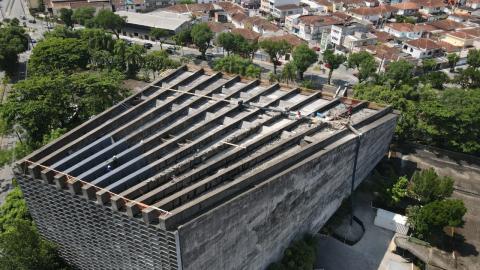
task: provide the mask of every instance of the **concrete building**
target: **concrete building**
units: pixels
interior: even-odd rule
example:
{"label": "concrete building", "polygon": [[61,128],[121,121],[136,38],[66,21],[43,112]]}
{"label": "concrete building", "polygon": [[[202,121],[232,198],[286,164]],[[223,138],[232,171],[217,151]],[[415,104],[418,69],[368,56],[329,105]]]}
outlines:
{"label": "concrete building", "polygon": [[188,15],[178,14],[170,12],[162,11],[158,11],[147,13],[139,13],[124,11],[117,11],[116,14],[122,17],[126,17],[126,24],[124,28],[122,28],[121,34],[125,36],[136,37],[144,39],[150,39],[149,34],[151,29],[154,28],[164,29],[168,31],[173,34],[187,27],[190,23],[191,19]]}
{"label": "concrete building", "polygon": [[337,48],[341,47],[344,41],[345,37],[349,35],[353,35],[356,32],[367,32],[369,28],[365,25],[360,23],[354,22],[343,25],[333,25],[331,28],[331,32],[330,36],[331,42]]}
{"label": "concrete building", "polygon": [[362,47],[370,45],[375,45],[377,42],[377,37],[373,34],[366,32],[356,32],[354,33],[346,36],[342,44],[343,48],[347,49],[350,52],[356,52],[360,51]]}
{"label": "concrete building", "polygon": [[292,5],[300,6],[299,5],[300,1],[298,0],[261,0],[260,5],[260,12],[262,12],[264,14],[272,14],[275,12],[275,8],[279,6]]}
{"label": "concrete building", "polygon": [[286,16],[290,16],[296,14],[301,14],[303,11],[303,7],[300,6],[295,4],[286,4],[288,5],[275,6],[272,13],[271,14],[276,18],[281,20],[279,21],[284,21]]}
{"label": "concrete building", "polygon": [[320,41],[325,33],[330,34],[332,25],[339,25],[344,24],[344,21],[333,16],[317,15],[296,15],[292,16],[288,16],[285,21],[285,26],[290,32],[307,41],[312,44]]}
{"label": "concrete building", "polygon": [[299,89],[195,69],[183,66],[166,74],[142,90],[16,163],[16,176],[23,191],[31,213],[41,234],[59,245],[60,254],[78,269],[162,269],[207,270],[263,269],[273,261],[280,258],[291,241],[306,232],[318,232],[347,196],[357,187],[386,153],[396,125],[397,116],[390,107],[344,98],[335,98],[321,91],[305,94]]}

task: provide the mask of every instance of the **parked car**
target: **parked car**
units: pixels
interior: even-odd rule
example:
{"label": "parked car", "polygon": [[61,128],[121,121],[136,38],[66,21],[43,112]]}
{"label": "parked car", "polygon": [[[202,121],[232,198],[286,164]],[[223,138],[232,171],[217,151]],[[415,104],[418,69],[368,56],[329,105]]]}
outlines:
{"label": "parked car", "polygon": [[154,46],[150,43],[145,43],[143,44],[144,48],[149,49],[150,49]]}
{"label": "parked car", "polygon": [[31,23],[35,24],[36,22],[36,20],[35,19],[31,19],[27,21],[30,23]]}
{"label": "parked car", "polygon": [[26,18],[24,15],[22,16],[21,17],[22,20],[26,20]]}
{"label": "parked car", "polygon": [[168,48],[164,50],[169,54],[173,54],[175,52],[171,49],[173,48]]}
{"label": "parked car", "polygon": [[38,42],[34,39],[30,39],[30,41],[33,45],[34,44]]}
{"label": "parked car", "polygon": [[208,52],[204,55],[208,58],[213,58],[214,56],[214,54],[209,52]]}

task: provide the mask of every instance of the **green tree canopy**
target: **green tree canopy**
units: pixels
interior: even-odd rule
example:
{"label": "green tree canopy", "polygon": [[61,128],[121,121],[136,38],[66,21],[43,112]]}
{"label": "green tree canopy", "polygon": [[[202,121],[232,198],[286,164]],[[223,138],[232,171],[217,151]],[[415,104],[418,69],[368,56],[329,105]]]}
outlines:
{"label": "green tree canopy", "polygon": [[277,41],[269,39],[265,39],[259,43],[259,47],[267,53],[274,67],[274,74],[278,73],[277,72],[277,68],[279,60],[282,56],[284,56],[291,51],[292,47],[290,44],[283,40]]}
{"label": "green tree canopy", "polygon": [[152,72],[154,79],[155,77],[157,72],[160,72],[166,69],[170,68],[174,68],[179,67],[180,63],[169,58],[169,57],[168,53],[162,50],[158,51],[153,51],[149,53],[145,56],[144,67],[148,71]]}
{"label": "green tree canopy", "polygon": [[421,112],[418,116],[418,125],[422,133],[422,138],[425,142],[449,149],[454,149],[462,152],[476,155],[480,155],[480,116],[479,112],[480,104],[480,93],[479,89],[462,90],[460,89],[447,89],[439,94],[438,98],[423,101],[420,105]]}
{"label": "green tree canopy", "polygon": [[0,270],[7,270],[12,269],[27,270],[34,269],[45,270],[68,269],[67,266],[58,255],[56,248],[53,244],[41,238],[36,229],[28,212],[27,206],[20,189],[14,182],[15,187],[7,196],[4,204],[0,208]]}
{"label": "green tree canopy", "polygon": [[414,235],[422,239],[428,240],[434,235],[441,235],[443,228],[447,226],[456,227],[460,226],[463,222],[462,219],[466,212],[464,204],[461,200],[451,199],[446,199],[448,200],[436,201],[429,203],[422,207],[416,206],[407,209],[408,222],[414,230]]}
{"label": "green tree canopy", "polygon": [[476,70],[477,69],[480,67],[480,50],[473,49],[468,52],[467,59],[467,63],[468,65]]}
{"label": "green tree canopy", "polygon": [[0,115],[10,129],[16,124],[20,125],[25,131],[30,145],[37,146],[42,142],[45,135],[56,129],[61,128],[69,129],[89,119],[89,117],[103,111],[125,97],[127,92],[120,86],[122,75],[117,72],[105,72],[101,73],[91,72],[73,74],[72,75],[58,74],[36,75],[16,84],[5,102],[0,108]]}
{"label": "green tree canopy", "polygon": [[88,21],[92,21],[94,17],[95,12],[95,8],[91,7],[81,7],[79,8],[74,10],[72,17],[73,21],[77,23],[82,25],[86,25]]}
{"label": "green tree canopy", "polygon": [[456,53],[451,53],[447,55],[448,62],[450,67],[450,72],[453,72],[455,68],[455,67],[460,59],[459,55]]}
{"label": "green tree canopy", "polygon": [[288,83],[294,81],[297,75],[297,69],[296,65],[292,62],[288,62],[290,63],[285,64],[281,74],[281,79]]}
{"label": "green tree canopy", "polygon": [[313,236],[307,235],[302,239],[291,243],[289,247],[284,251],[284,255],[281,262],[271,264],[267,269],[270,270],[313,270],[316,254],[316,240]]}
{"label": "green tree canopy", "polygon": [[150,31],[150,36],[156,40],[160,42],[160,48],[163,49],[163,42],[165,37],[169,36],[169,32],[167,30],[158,28],[152,28]]}
{"label": "green tree canopy", "polygon": [[214,66],[215,70],[238,74],[243,76],[247,76],[256,78],[260,78],[261,68],[255,65],[250,59],[246,59],[241,57],[237,55],[229,55],[231,56],[226,56],[215,61]]}
{"label": "green tree canopy", "polygon": [[452,194],[453,190],[453,180],[448,177],[442,177],[438,176],[434,170],[431,168],[429,169],[415,172],[412,177],[411,184],[409,190],[411,196],[418,200],[422,203],[429,203],[437,200],[441,200],[448,197]]}
{"label": "green tree canopy", "polygon": [[429,84],[434,88],[439,90],[443,90],[444,88],[444,84],[448,83],[450,81],[448,75],[446,74],[442,71],[430,71],[432,72],[428,72],[421,77],[421,79],[425,84]]}
{"label": "green tree canopy", "polygon": [[60,9],[60,19],[64,22],[65,26],[69,27],[73,27],[74,22],[72,17],[73,15],[73,10],[64,8]]}
{"label": "green tree canopy", "polygon": [[293,64],[294,64],[298,73],[298,76],[299,80],[303,80],[303,75],[304,73],[310,66],[318,61],[318,56],[316,52],[308,47],[306,44],[301,44],[294,49],[292,53],[293,60]]}
{"label": "green tree canopy", "polygon": [[223,32],[218,35],[216,41],[217,45],[222,47],[227,53],[227,56],[239,46],[237,42],[237,40],[236,35],[230,32]]}
{"label": "green tree canopy", "polygon": [[354,68],[358,69],[358,78],[360,83],[375,75],[378,67],[378,65],[373,57],[374,56],[367,52],[363,51],[362,52],[354,53],[350,54],[347,61],[347,68]]}
{"label": "green tree canopy", "polygon": [[126,22],[125,19],[116,14],[109,10],[103,9],[98,12],[99,13],[95,16],[94,21],[95,25],[106,30],[110,30],[117,38],[118,40],[119,36],[119,32],[124,26]]}
{"label": "green tree canopy", "polygon": [[15,73],[17,67],[18,61],[18,54],[27,50],[28,48],[28,37],[23,28],[17,25],[9,23],[5,23],[0,26],[0,71],[5,71],[8,76],[12,77]]}
{"label": "green tree canopy", "polygon": [[214,35],[206,23],[200,23],[194,25],[191,30],[191,36],[192,40],[195,45],[199,50],[204,58],[205,58],[206,49],[207,50]]}
{"label": "green tree canopy", "polygon": [[385,77],[390,85],[395,88],[403,84],[411,84],[413,76],[414,69],[414,65],[409,62],[405,60],[400,60],[398,61],[389,63],[389,64],[385,73]]}
{"label": "green tree canopy", "polygon": [[328,49],[323,52],[323,60],[329,70],[327,82],[329,84],[331,84],[331,78],[334,70],[339,68],[341,64],[342,64],[346,61],[346,57],[343,55],[339,54],[335,54],[333,50]]}
{"label": "green tree canopy", "polygon": [[65,72],[70,73],[80,69],[85,69],[88,63],[89,59],[87,44],[74,38],[61,38],[51,37],[43,40],[37,44],[32,51],[28,66],[29,71],[34,74],[45,74],[51,72]]}

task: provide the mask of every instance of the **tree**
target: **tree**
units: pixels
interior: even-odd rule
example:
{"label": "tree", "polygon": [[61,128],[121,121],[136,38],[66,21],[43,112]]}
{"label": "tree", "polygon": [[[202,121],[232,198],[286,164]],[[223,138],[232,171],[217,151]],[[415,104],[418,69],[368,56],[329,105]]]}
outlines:
{"label": "tree", "polygon": [[227,57],[231,52],[235,50],[239,50],[237,48],[239,44],[238,42],[237,44],[238,39],[235,35],[235,34],[228,32],[224,32],[219,34],[216,40],[216,43],[220,46],[227,52]]}
{"label": "tree", "polygon": [[192,42],[191,31],[190,27],[186,29],[184,29],[178,32],[173,36],[173,40],[174,40],[177,46],[181,46],[182,48],[182,56],[183,54],[183,47],[186,46]]}
{"label": "tree", "polygon": [[98,13],[94,19],[94,21],[95,25],[106,30],[110,30],[119,40],[119,32],[124,26],[126,22],[125,19],[116,14],[109,10],[103,9],[98,12]]}
{"label": "tree", "polygon": [[433,168],[429,169],[415,172],[412,177],[411,185],[409,191],[412,197],[416,199],[422,203],[429,203],[437,200],[441,200],[448,197],[452,194],[453,190],[453,180],[449,177],[441,177],[437,175]]}
{"label": "tree", "polygon": [[91,7],[81,7],[79,8],[74,10],[72,17],[73,21],[77,23],[82,25],[86,25],[88,21],[89,21],[93,20],[95,12],[95,8]]}
{"label": "tree", "polygon": [[53,244],[41,238],[36,229],[28,212],[27,206],[20,189],[14,182],[14,189],[7,195],[5,203],[0,208],[0,269],[53,269],[68,269],[67,266],[58,255],[56,248]]}
{"label": "tree", "polygon": [[69,27],[73,27],[74,22],[72,17],[73,15],[73,11],[70,9],[69,9],[64,8],[60,9],[60,19],[64,22],[65,26]]}
{"label": "tree", "polygon": [[313,64],[317,62],[318,58],[318,56],[316,52],[308,47],[306,44],[301,44],[294,49],[292,54],[293,60],[293,64],[295,65],[298,75],[299,80],[303,80],[303,76],[305,71]]}
{"label": "tree", "polygon": [[5,201],[0,207],[0,233],[4,232],[7,227],[11,221],[16,220],[29,220],[31,219],[26,202],[23,198],[23,195],[21,190],[18,186],[14,180],[14,188],[10,191],[6,197]]}
{"label": "tree", "polygon": [[79,37],[85,44],[86,42],[89,52],[101,50],[112,52],[116,40],[113,39],[111,34],[102,29],[84,29],[79,32]]}
{"label": "tree", "polygon": [[145,56],[144,63],[144,68],[149,71],[153,73],[153,78],[155,78],[157,72],[160,72],[166,69],[170,68],[174,68],[179,67],[180,63],[176,61],[170,59],[168,53],[162,50],[160,51],[153,51],[149,53]]}
{"label": "tree", "polygon": [[392,88],[396,88],[403,84],[411,84],[414,70],[414,65],[409,62],[405,60],[398,60],[400,61],[391,62],[387,67],[385,74],[385,76]]}
{"label": "tree", "polygon": [[180,0],[179,3],[180,4],[194,4],[198,2],[191,0],[190,0]]}
{"label": "tree", "polygon": [[457,227],[463,224],[462,219],[466,212],[466,208],[461,200],[451,199],[436,201],[429,203],[422,207],[418,206],[411,207],[407,209],[408,222],[414,230],[414,235],[420,238],[428,240],[432,236],[437,235],[441,235],[444,227],[448,226],[453,227]]}
{"label": "tree", "polygon": [[231,73],[239,74],[240,75],[258,78],[261,74],[261,70],[259,66],[254,65],[250,59],[246,59],[241,57],[237,55],[230,55],[219,59],[214,62],[214,69],[217,70],[226,72]]}
{"label": "tree", "polygon": [[425,83],[429,83],[432,87],[436,89],[443,90],[444,88],[444,84],[449,82],[449,80],[448,75],[441,71],[433,71],[423,75],[422,79]]}
{"label": "tree", "polygon": [[327,68],[329,68],[329,70],[327,82],[329,84],[331,84],[331,78],[334,70],[340,67],[340,65],[344,63],[346,61],[346,57],[344,55],[336,54],[332,51],[332,50],[328,49],[324,51],[323,56],[323,60],[326,64]]}
{"label": "tree", "polygon": [[144,64],[144,60],[143,55],[146,51],[144,47],[137,44],[133,44],[135,45],[129,46],[126,48],[125,55],[126,73],[128,77],[135,77],[138,72],[143,65]]}
{"label": "tree", "polygon": [[424,73],[427,73],[433,71],[437,65],[437,63],[434,59],[428,58],[430,59],[426,59],[422,60],[422,69]]}
{"label": "tree", "polygon": [[450,67],[450,72],[454,72],[456,66],[460,58],[458,54],[456,53],[451,53],[447,55],[448,62]]}
{"label": "tree", "polygon": [[207,50],[214,35],[206,23],[200,23],[194,25],[191,30],[191,36],[192,40],[195,45],[199,50],[201,53],[203,58],[205,58],[206,49]]}
{"label": "tree", "polygon": [[349,54],[351,55],[348,57],[347,66],[349,68],[355,68],[359,70],[358,76],[359,82],[362,82],[373,76],[376,73],[378,66],[374,58],[370,53],[363,51],[361,52]]}
{"label": "tree", "polygon": [[459,72],[455,77],[453,81],[458,84],[463,88],[468,89],[475,88],[479,88],[480,86],[480,70],[470,66],[465,69],[463,69],[459,70]]}
{"label": "tree", "polygon": [[438,94],[438,98],[426,100],[420,103],[419,108],[421,112],[417,116],[419,128],[421,132],[421,139],[426,143],[453,150],[475,155],[480,155],[480,141],[477,139],[480,138],[480,116],[479,112],[480,96],[480,91],[477,89],[469,89],[465,90],[457,89],[447,89]]}
{"label": "tree", "polygon": [[297,75],[297,66],[292,62],[290,62],[286,64],[283,69],[281,75],[282,80],[283,80],[288,83],[294,81]]}
{"label": "tree", "polygon": [[284,255],[281,262],[273,263],[266,269],[271,270],[313,270],[316,254],[316,244],[317,240],[313,236],[305,235],[303,239],[291,243],[289,247],[284,251]]}
{"label": "tree", "polygon": [[150,31],[150,36],[156,40],[160,42],[160,47],[163,51],[163,44],[164,38],[168,36],[169,34],[169,32],[167,30],[158,28],[152,28]]}
{"label": "tree", "polygon": [[47,38],[38,43],[34,48],[31,55],[28,68],[31,73],[43,74],[56,71],[69,73],[81,69],[85,69],[89,61],[89,56],[87,46],[87,44],[75,38]]}
{"label": "tree", "polygon": [[277,67],[279,63],[279,59],[283,56],[290,52],[292,48],[292,46],[284,40],[276,41],[269,39],[265,39],[267,40],[264,40],[259,43],[259,47],[265,51],[269,56],[271,62],[272,62],[274,69],[274,74],[278,73],[277,72]]}
{"label": "tree", "polygon": [[399,177],[392,187],[387,189],[387,191],[389,198],[389,202],[390,206],[394,206],[398,204],[403,198],[407,197],[408,179],[404,176],[400,177]]}
{"label": "tree", "polygon": [[28,37],[25,32],[25,30],[17,25],[6,23],[2,24],[4,25],[0,25],[0,71],[5,71],[8,77],[13,77],[17,68],[18,60],[18,54],[27,50],[28,48]]}
{"label": "tree", "polygon": [[26,131],[27,143],[33,147],[38,147],[46,134],[50,134],[52,130],[63,128],[70,129],[87,120],[92,116],[101,112],[126,97],[127,93],[120,85],[123,76],[117,72],[88,72],[71,75],[59,74],[34,75],[23,81],[18,82],[14,87],[0,109],[0,115],[10,130],[16,124]]}
{"label": "tree", "polygon": [[468,52],[467,59],[467,63],[468,65],[476,70],[480,67],[480,50],[473,49]]}

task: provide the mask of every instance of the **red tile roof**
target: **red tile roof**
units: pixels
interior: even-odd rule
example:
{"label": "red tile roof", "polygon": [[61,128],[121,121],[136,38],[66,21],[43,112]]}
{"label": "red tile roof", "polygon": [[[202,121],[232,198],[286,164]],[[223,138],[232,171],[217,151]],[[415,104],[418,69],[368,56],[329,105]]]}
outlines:
{"label": "red tile roof", "polygon": [[430,39],[424,38],[419,38],[421,39],[411,40],[407,41],[406,43],[411,46],[414,47],[421,49],[429,50],[436,49],[440,49],[441,47],[434,41]]}
{"label": "red tile roof", "polygon": [[292,34],[287,34],[278,36],[261,37],[261,40],[268,40],[279,41],[283,40],[295,47],[296,46],[306,43],[305,41]]}
{"label": "red tile roof", "polygon": [[238,34],[244,37],[245,39],[253,41],[254,40],[258,40],[258,38],[262,35],[258,33],[248,29],[235,28],[230,31],[235,34]]}

